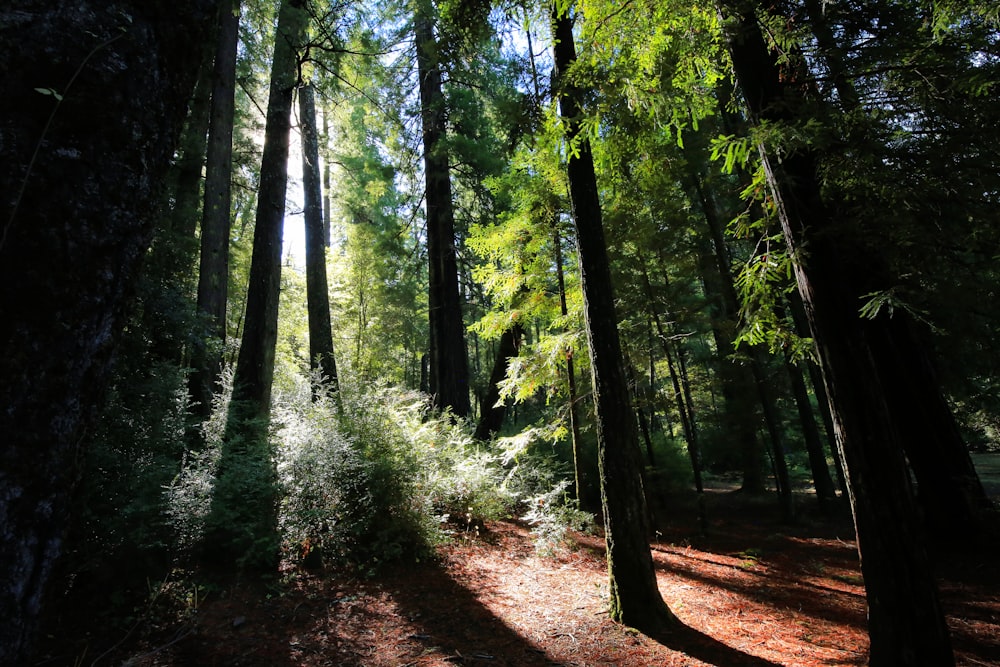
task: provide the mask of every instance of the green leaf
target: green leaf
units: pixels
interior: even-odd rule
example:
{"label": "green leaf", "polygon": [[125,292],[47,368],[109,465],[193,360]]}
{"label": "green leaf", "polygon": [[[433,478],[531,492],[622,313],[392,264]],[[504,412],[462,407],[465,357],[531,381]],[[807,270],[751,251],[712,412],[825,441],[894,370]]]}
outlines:
{"label": "green leaf", "polygon": [[34,90],[39,93],[45,95],[53,96],[57,101],[63,101],[63,96],[55,90],[50,88],[35,88]]}

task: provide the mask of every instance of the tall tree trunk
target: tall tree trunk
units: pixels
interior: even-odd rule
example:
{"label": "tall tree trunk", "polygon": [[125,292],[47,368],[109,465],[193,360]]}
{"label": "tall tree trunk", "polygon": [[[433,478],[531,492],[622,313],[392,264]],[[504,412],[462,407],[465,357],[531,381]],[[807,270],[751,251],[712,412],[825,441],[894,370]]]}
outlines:
{"label": "tall tree trunk", "polygon": [[300,122],[302,147],[306,261],[307,301],[310,359],[310,368],[320,371],[324,383],[333,390],[337,390],[338,380],[333,343],[326,264],[327,237],[324,232],[324,215],[319,166],[319,147],[314,96],[314,89],[310,83],[299,89]]}
{"label": "tall tree trunk", "polygon": [[201,248],[198,287],[197,311],[205,317],[207,327],[204,338],[195,342],[191,362],[193,369],[189,383],[196,414],[203,420],[209,416],[222,365],[222,345],[225,341],[227,324],[229,242],[231,222],[231,206],[232,150],[235,109],[235,80],[237,60],[240,6],[240,0],[223,0],[219,4],[218,41],[212,80],[212,96],[206,164],[205,190],[201,230]]}
{"label": "tall tree trunk", "polygon": [[570,153],[567,166],[573,217],[576,227],[588,344],[591,359],[598,451],[609,575],[609,614],[612,619],[644,630],[660,630],[676,620],[659,593],[648,539],[651,531],[643,489],[640,455],[625,376],[595,172],[588,139],[581,134],[580,90],[562,78],[576,58],[571,19],[567,12],[553,16],[554,72],[559,90],[560,111],[567,124],[567,140],[578,149]]}
{"label": "tall tree trunk", "polygon": [[205,564],[227,571],[243,569],[270,570],[277,564],[276,512],[273,469],[268,434],[276,342],[282,242],[290,135],[290,117],[294,91],[298,81],[298,48],[304,41],[309,17],[303,0],[283,0],[280,4],[271,73],[254,238],[242,342],[237,362],[222,455],[219,463],[211,510],[206,522],[203,555]]}
{"label": "tall tree trunk", "polygon": [[[899,435],[904,432],[890,407],[895,386],[886,385],[876,357],[887,352],[878,346],[886,321],[860,319],[858,312],[859,297],[872,291],[869,280],[882,263],[847,236],[849,232],[839,227],[821,198],[815,154],[805,151],[785,156],[781,165],[772,162],[763,146],[760,154],[774,203],[794,265],[796,280],[819,355],[838,439],[846,465],[869,609],[870,664],[874,666],[954,665],[954,659],[923,536],[918,522]],[[728,39],[735,71],[753,122],[794,120],[787,103],[794,102],[795,89],[785,89],[774,56],[768,51],[751,6],[734,2],[722,5],[735,16]]]}
{"label": "tall tree trunk", "polygon": [[426,186],[427,244],[429,267],[430,383],[436,406],[441,409],[448,408],[458,417],[466,417],[470,410],[468,367],[458,276],[453,204],[448,155],[444,142],[446,131],[446,106],[442,89],[438,47],[433,31],[431,0],[416,0],[414,23],[417,54]]}
{"label": "tall tree trunk", "polygon": [[298,47],[303,42],[308,19],[303,0],[281,0],[270,80],[263,149],[261,162],[253,247],[245,312],[243,335],[234,378],[233,401],[242,402],[253,415],[265,421],[269,418],[276,342],[282,244],[287,182],[290,135],[290,117],[295,87],[298,82]]}
{"label": "tall tree trunk", "polygon": [[330,194],[331,188],[331,165],[329,155],[330,132],[329,127],[329,113],[327,107],[322,107],[322,114],[323,119],[322,132],[323,180],[322,186],[323,194],[323,237],[326,248],[332,246],[332,210]]}
{"label": "tall tree trunk", "polygon": [[[0,664],[27,664],[49,575],[61,551],[80,461],[85,455],[85,434],[95,418],[139,265],[149,244],[162,183],[172,158],[201,55],[189,45],[206,39],[215,3],[207,0],[178,0],[172,3],[100,0],[52,3],[29,0],[7,0],[0,9],[0,43],[6,45],[0,78],[0,147],[0,341],[0,431],[4,439],[0,457]],[[35,90],[49,85],[60,97]]]}

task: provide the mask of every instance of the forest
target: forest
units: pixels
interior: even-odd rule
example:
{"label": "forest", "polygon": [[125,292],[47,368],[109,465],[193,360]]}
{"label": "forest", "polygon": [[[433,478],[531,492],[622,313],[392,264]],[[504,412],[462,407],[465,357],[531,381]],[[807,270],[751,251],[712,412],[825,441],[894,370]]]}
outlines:
{"label": "forest", "polygon": [[0,665],[641,665],[946,667],[1000,664],[1000,348],[1000,6],[985,0],[492,0],[6,0],[0,8],[0,656]]}

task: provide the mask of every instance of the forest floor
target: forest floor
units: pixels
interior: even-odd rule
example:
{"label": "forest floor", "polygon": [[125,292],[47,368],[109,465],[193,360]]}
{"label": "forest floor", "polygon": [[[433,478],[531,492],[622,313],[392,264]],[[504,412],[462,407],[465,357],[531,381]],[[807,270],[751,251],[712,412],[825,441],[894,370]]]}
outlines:
{"label": "forest floor", "polygon": [[[754,666],[867,665],[866,607],[851,519],[823,520],[811,510],[812,497],[799,497],[800,519],[792,526],[776,522],[773,498],[749,499],[722,485],[706,492],[708,532],[699,534],[693,502],[660,497],[672,506],[671,520],[662,524],[653,551],[661,594],[683,624],[655,638],[611,622],[606,611],[607,581],[602,537],[572,532],[566,546],[545,557],[535,551],[529,527],[515,521],[489,523],[482,532],[459,533],[452,542],[439,548],[438,560],[398,564],[367,580],[284,565],[280,582],[269,586],[241,584],[201,597],[188,592],[181,604],[148,617],[141,628],[102,657],[77,642],[70,659],[65,642],[55,642],[36,664],[179,666],[441,666],[457,664],[484,666]],[[995,552],[964,551],[936,553],[940,586],[959,666],[1000,665],[1000,570]]]}

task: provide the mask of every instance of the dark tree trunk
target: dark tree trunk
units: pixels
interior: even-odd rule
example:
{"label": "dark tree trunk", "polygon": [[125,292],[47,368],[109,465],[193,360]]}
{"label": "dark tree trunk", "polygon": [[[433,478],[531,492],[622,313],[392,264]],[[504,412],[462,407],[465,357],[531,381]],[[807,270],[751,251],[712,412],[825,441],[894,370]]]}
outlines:
{"label": "dark tree trunk", "polygon": [[231,189],[233,133],[235,109],[235,90],[240,8],[239,0],[223,0],[219,5],[218,43],[214,62],[203,212],[201,230],[201,248],[199,268],[197,310],[204,317],[206,328],[204,336],[195,342],[191,362],[193,369],[189,384],[195,412],[203,421],[209,416],[222,367],[222,346],[226,338],[228,292],[229,242],[231,222]]}
{"label": "dark tree trunk", "polygon": [[333,343],[326,264],[326,237],[324,232],[323,203],[320,180],[319,157],[319,147],[314,96],[314,90],[310,84],[299,89],[300,122],[302,141],[307,294],[310,359],[310,367],[321,372],[324,383],[335,391],[338,385],[338,380]]}
{"label": "dark tree trunk", "polygon": [[676,620],[659,593],[648,540],[651,530],[643,489],[640,455],[624,370],[610,272],[593,160],[588,140],[580,132],[580,90],[559,79],[576,59],[571,18],[565,13],[553,16],[554,62],[561,114],[568,124],[567,139],[578,149],[570,154],[567,165],[573,216],[576,227],[588,344],[591,358],[593,390],[596,409],[596,426],[609,576],[609,614],[612,619],[644,630],[660,630]]}
{"label": "dark tree trunk", "polygon": [[[189,45],[202,42],[215,2],[188,0],[170,2],[51,2],[8,0],[0,9],[0,42],[4,56],[0,69],[0,301],[0,431],[0,564],[0,664],[26,664],[50,572],[61,551],[86,432],[96,414],[122,324],[125,306],[149,241],[164,180],[194,84],[200,52]],[[36,91],[50,86],[62,99]]]}
{"label": "dark tree trunk", "polygon": [[258,418],[266,422],[269,416],[277,331],[277,319],[280,285],[281,257],[290,135],[290,117],[295,87],[298,83],[298,47],[304,39],[308,18],[302,0],[281,0],[270,80],[263,150],[261,162],[253,247],[242,340],[234,378],[233,401],[241,402]]}
{"label": "dark tree trunk", "polygon": [[515,323],[502,333],[490,377],[486,396],[483,401],[481,416],[476,429],[474,437],[479,440],[487,440],[494,434],[500,431],[506,412],[506,407],[500,400],[500,391],[499,384],[505,379],[509,362],[518,356],[523,330],[520,324]]}
{"label": "dark tree trunk", "polygon": [[[954,665],[954,657],[909,483],[900,435],[906,432],[890,408],[891,393],[902,388],[886,384],[877,357],[887,352],[879,346],[888,323],[884,318],[863,321],[858,314],[860,296],[883,286],[870,284],[881,263],[838,226],[821,198],[815,154],[805,151],[784,156],[780,172],[761,146],[761,156],[774,202],[791,257],[805,259],[794,264],[796,280],[820,359],[836,431],[847,470],[869,608],[870,664],[874,666]],[[733,2],[729,7],[735,18],[728,41],[737,78],[753,121],[789,121],[799,92],[792,86],[785,90],[775,58],[768,50],[751,9]]]}
{"label": "dark tree trunk", "polygon": [[[981,483],[951,409],[941,392],[928,341],[922,340],[912,319],[905,315],[889,318],[872,343],[878,348],[875,359],[890,398],[889,407],[897,424],[904,429],[900,436],[917,483],[917,496],[929,527],[938,535],[950,540],[974,538],[982,532],[992,505]],[[843,52],[826,17],[823,4],[818,0],[805,0],[805,5],[811,29],[829,70],[841,107],[851,113],[863,113],[859,96],[846,71]]]}
{"label": "dark tree trunk", "polygon": [[764,416],[764,422],[767,429],[777,497],[783,521],[789,522],[794,519],[794,500],[791,488],[784,443],[786,439],[778,408],[777,401],[768,373],[766,359],[760,346],[751,348],[751,369]]}
{"label": "dark tree trunk", "polygon": [[414,22],[417,54],[426,186],[427,246],[429,266],[430,386],[437,408],[449,408],[458,418],[467,416],[470,408],[467,355],[459,287],[453,205],[448,155],[443,141],[446,133],[446,109],[442,86],[438,50],[430,14],[429,0],[417,0]]}
{"label": "dark tree trunk", "polygon": [[787,371],[800,421],[818,503],[824,512],[829,512],[833,509],[836,499],[836,491],[828,468],[823,445],[803,374],[803,370],[790,361],[786,360],[785,367]]}
{"label": "dark tree trunk", "polygon": [[203,555],[205,564],[226,572],[244,569],[268,571],[277,565],[277,549],[275,481],[268,436],[272,384],[276,344],[282,239],[290,133],[290,118],[294,90],[298,82],[298,48],[304,41],[309,16],[300,0],[281,0],[272,65],[255,228],[243,336],[236,367],[222,455],[219,463],[211,510],[206,522]]}
{"label": "dark tree trunk", "polygon": [[725,409],[725,425],[727,432],[734,434],[741,457],[743,477],[741,490],[748,494],[764,494],[765,486],[762,471],[762,452],[757,436],[758,415],[754,403],[753,377],[751,368],[744,364],[738,364],[735,359],[736,322],[739,315],[739,304],[731,270],[731,259],[725,241],[723,226],[716,209],[705,190],[699,177],[692,172],[691,182],[704,216],[709,234],[701,247],[703,283],[707,294],[715,299],[717,311],[712,320],[712,330],[719,358],[719,372]]}

